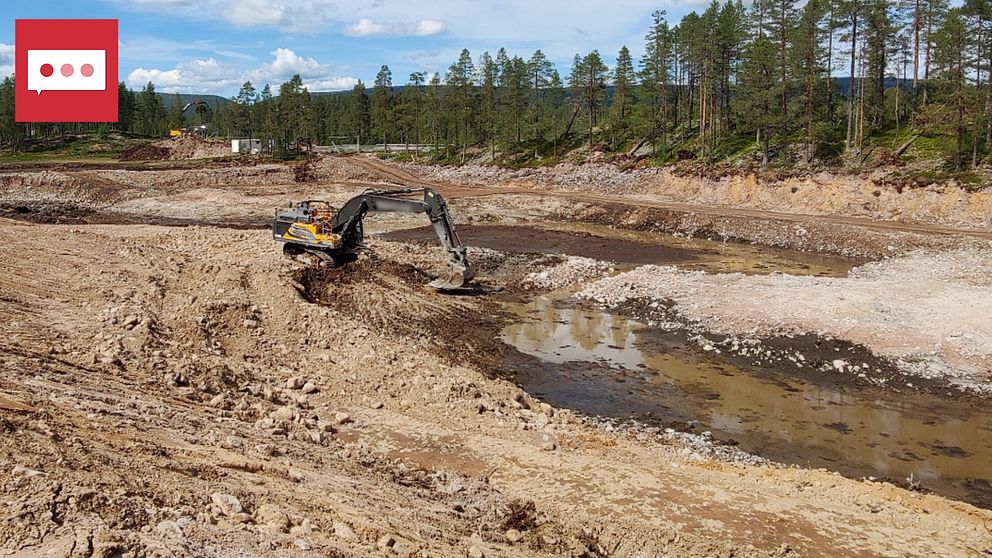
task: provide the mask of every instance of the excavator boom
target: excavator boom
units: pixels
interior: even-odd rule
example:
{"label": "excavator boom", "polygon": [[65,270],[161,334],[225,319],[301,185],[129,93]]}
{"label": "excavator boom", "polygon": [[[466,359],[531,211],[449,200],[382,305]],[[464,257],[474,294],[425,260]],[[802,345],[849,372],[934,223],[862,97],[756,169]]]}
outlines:
{"label": "excavator boom", "polygon": [[[364,238],[363,219],[368,212],[426,213],[449,258],[447,276],[434,280],[429,286],[441,290],[457,289],[463,287],[474,278],[475,273],[466,256],[466,249],[458,237],[443,197],[430,188],[403,188],[390,190],[368,190],[348,201],[336,212],[325,202],[314,200],[299,202],[276,214],[273,224],[273,239],[284,243],[284,251],[290,255],[307,254],[317,257],[320,261],[331,262],[337,265],[348,260],[361,246]],[[410,194],[422,194],[422,199],[410,198]]]}

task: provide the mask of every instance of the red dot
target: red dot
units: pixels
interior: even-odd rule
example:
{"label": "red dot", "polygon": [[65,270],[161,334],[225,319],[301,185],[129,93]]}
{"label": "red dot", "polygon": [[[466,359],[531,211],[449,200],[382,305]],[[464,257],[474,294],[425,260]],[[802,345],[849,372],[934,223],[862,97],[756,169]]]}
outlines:
{"label": "red dot", "polygon": [[94,67],[90,64],[84,64],[80,70],[84,77],[88,77],[92,76],[94,72]]}
{"label": "red dot", "polygon": [[54,69],[52,65],[46,63],[42,65],[40,69],[40,73],[45,77],[50,77],[54,73]]}
{"label": "red dot", "polygon": [[61,67],[61,74],[65,77],[69,77],[73,74],[74,70],[73,66],[70,64],[63,64]]}

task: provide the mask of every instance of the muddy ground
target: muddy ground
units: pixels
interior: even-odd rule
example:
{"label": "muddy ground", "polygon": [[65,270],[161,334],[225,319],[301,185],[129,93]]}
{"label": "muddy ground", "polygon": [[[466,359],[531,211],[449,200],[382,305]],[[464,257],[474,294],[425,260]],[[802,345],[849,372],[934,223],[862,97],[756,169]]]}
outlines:
{"label": "muddy ground", "polygon": [[[794,213],[764,214],[636,202],[595,188],[565,192],[498,182],[477,186],[364,158],[325,158],[304,172],[286,164],[210,162],[184,167],[41,168],[0,170],[0,382],[0,552],[14,556],[652,556],[981,556],[992,552],[992,512],[967,503],[885,482],[847,478],[825,468],[776,465],[708,441],[702,436],[601,420],[564,406],[552,406],[524,390],[499,331],[515,320],[505,301],[527,301],[562,288],[585,289],[605,306],[662,301],[674,314],[645,317],[658,332],[678,330],[762,338],[784,332],[763,324],[801,292],[807,313],[790,312],[789,335],[802,329],[855,343],[905,383],[918,370],[901,364],[892,338],[907,330],[914,344],[935,343],[948,327],[962,332],[926,355],[955,373],[927,378],[943,387],[957,387],[964,370],[972,386],[987,382],[984,326],[973,313],[985,303],[979,270],[963,271],[949,260],[987,266],[988,240],[983,234],[938,221],[873,222]],[[426,181],[444,193],[468,240],[494,239],[470,250],[482,288],[473,296],[444,296],[422,285],[444,267],[440,251],[414,230],[405,240],[372,238],[362,259],[341,270],[310,270],[283,258],[263,227],[275,208],[292,199],[323,198],[339,204],[367,186]],[[375,215],[367,223],[373,234],[423,226],[423,215]],[[869,305],[898,322],[880,341]],[[943,297],[909,312],[929,284]],[[832,377],[858,386],[858,372],[841,367]],[[818,316],[855,324],[832,330],[812,319]],[[719,239],[701,249],[685,237]],[[785,247],[815,252],[808,261]],[[927,336],[935,312],[944,323]],[[608,301],[602,293],[639,295]],[[687,343],[695,355],[713,352]],[[771,273],[782,268],[807,277]]]}

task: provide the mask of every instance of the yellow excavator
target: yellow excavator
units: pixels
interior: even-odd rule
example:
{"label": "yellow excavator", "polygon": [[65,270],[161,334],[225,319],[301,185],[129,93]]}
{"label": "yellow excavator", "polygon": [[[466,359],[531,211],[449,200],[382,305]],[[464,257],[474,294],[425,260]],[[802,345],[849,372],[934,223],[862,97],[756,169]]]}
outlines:
{"label": "yellow excavator", "polygon": [[[205,125],[199,125],[197,126],[192,126],[179,129],[170,129],[170,136],[172,138],[194,136],[205,137],[207,133],[208,127]],[[202,100],[200,101],[194,101],[186,104],[179,113],[181,118],[189,108],[196,106],[209,106],[207,102]]]}
{"label": "yellow excavator", "polygon": [[[368,190],[346,202],[340,209],[336,210],[328,202],[319,200],[303,200],[276,212],[272,226],[273,239],[283,243],[283,250],[286,255],[306,264],[340,266],[355,260],[364,238],[363,218],[370,211],[383,212],[426,213],[442,245],[448,253],[449,258],[446,276],[435,279],[428,286],[441,291],[464,289],[475,276],[474,269],[467,259],[466,249],[457,235],[445,202],[441,195],[429,188],[404,188],[389,190]],[[422,199],[410,198],[413,194],[422,194]]]}

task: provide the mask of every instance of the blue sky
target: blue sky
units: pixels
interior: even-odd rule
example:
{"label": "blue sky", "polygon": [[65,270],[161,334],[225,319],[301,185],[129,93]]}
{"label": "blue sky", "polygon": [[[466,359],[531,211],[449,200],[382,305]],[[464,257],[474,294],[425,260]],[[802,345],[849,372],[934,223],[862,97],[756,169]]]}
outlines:
{"label": "blue sky", "polygon": [[371,83],[381,64],[389,64],[396,85],[405,83],[413,71],[443,72],[466,47],[476,60],[485,49],[493,53],[501,46],[527,59],[539,47],[553,60],[564,77],[574,54],[598,48],[609,63],[625,43],[638,58],[653,10],[666,9],[671,21],[705,5],[707,1],[631,0],[608,2],[601,0],[74,0],[36,0],[32,2],[5,2],[4,17],[0,24],[0,74],[9,75],[13,69],[14,19],[19,18],[119,18],[120,77],[135,89],[152,80],[160,91],[233,95],[247,78],[259,88],[266,83],[276,86],[298,72],[312,91],[348,89],[359,79]]}

